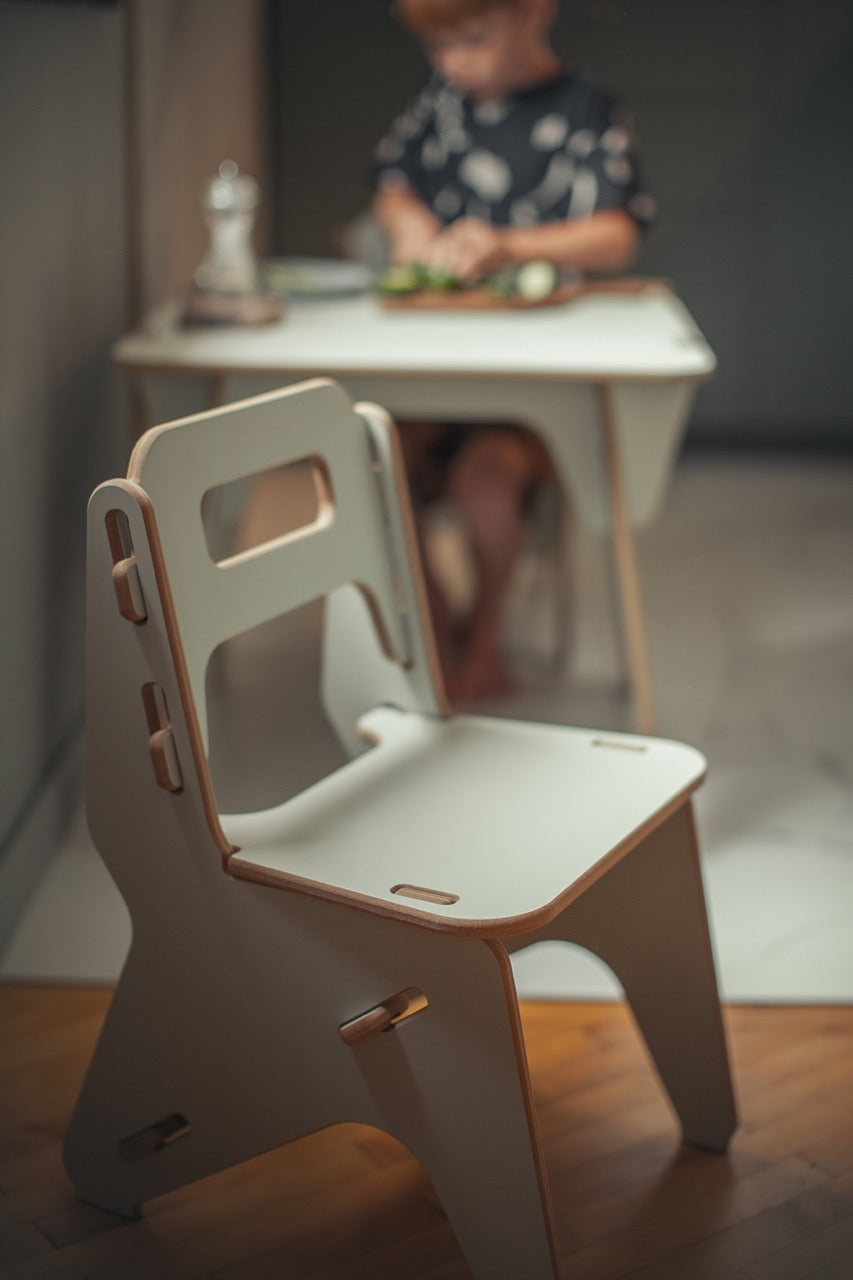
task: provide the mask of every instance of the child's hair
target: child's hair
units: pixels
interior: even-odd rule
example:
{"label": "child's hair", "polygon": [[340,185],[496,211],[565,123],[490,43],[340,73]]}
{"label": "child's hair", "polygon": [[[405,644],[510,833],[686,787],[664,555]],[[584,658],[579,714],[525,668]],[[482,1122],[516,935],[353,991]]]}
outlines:
{"label": "child's hair", "polygon": [[439,30],[453,26],[467,19],[498,8],[518,7],[522,0],[394,0],[391,11],[419,35],[429,35]]}

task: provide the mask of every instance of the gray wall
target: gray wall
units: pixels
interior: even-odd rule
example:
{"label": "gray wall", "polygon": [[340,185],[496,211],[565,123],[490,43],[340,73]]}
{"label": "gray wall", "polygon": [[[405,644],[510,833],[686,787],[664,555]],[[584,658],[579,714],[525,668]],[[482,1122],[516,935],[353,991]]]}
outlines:
{"label": "gray wall", "polygon": [[[647,179],[660,204],[660,221],[645,246],[640,269],[672,279],[719,355],[719,374],[699,397],[691,433],[694,439],[755,444],[853,444],[853,367],[846,354],[853,321],[849,229],[853,204],[850,140],[853,123],[853,2],[846,0],[565,0],[554,33],[556,47],[569,65],[581,67],[627,98],[636,118]],[[315,0],[310,6],[274,0],[278,195],[277,248],[282,252],[329,252],[335,231],[370,198],[367,176],[371,146],[392,115],[424,79],[424,64],[414,41],[388,18],[388,0]]]}
{"label": "gray wall", "polygon": [[2,706],[2,765],[0,769],[0,947],[80,800],[86,500],[97,482],[125,471],[129,438],[128,405],[110,360],[110,348],[141,308],[184,289],[207,241],[197,202],[202,182],[227,155],[266,181],[266,118],[263,4],[252,0],[127,0],[123,6],[0,0],[0,534],[0,702]]}
{"label": "gray wall", "polygon": [[0,486],[0,556],[3,590],[0,673],[2,684],[3,754],[0,793],[0,942],[68,815],[79,787],[79,757],[73,750],[80,724],[83,629],[81,591],[85,506],[89,491],[119,460],[120,421],[118,387],[109,367],[109,347],[125,321],[125,218],[122,162],[122,51],[120,15],[116,9],[0,4]]}

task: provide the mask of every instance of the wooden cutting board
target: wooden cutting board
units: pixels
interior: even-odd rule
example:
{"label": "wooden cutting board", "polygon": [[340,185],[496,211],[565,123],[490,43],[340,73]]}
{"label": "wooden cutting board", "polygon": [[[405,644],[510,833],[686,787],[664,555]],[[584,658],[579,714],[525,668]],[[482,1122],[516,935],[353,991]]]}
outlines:
{"label": "wooden cutting board", "polygon": [[591,293],[636,294],[671,291],[668,282],[662,279],[635,277],[626,277],[615,279],[562,284],[558,286],[547,298],[533,301],[518,297],[500,297],[483,288],[453,289],[449,290],[425,289],[401,295],[380,295],[381,307],[390,310],[502,310],[527,309],[564,304]]}

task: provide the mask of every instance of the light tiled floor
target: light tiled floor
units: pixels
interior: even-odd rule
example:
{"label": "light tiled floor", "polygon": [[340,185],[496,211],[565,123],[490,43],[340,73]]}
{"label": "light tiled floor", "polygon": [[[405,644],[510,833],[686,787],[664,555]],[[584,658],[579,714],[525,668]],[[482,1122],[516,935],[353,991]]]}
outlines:
{"label": "light tiled floor", "polygon": [[[696,798],[704,871],[723,997],[732,1001],[850,1002],[853,993],[853,457],[696,454],[681,460],[661,520],[637,537],[661,732],[699,746],[710,759],[710,776]],[[90,844],[81,815],[53,862],[0,964],[0,977],[112,982],[120,967],[131,932],[124,906]],[[606,605],[607,555],[601,543],[581,538],[577,556],[584,609],[576,661],[587,678],[567,688],[542,678],[491,711],[606,727],[626,727],[626,700],[593,678],[598,658],[614,645]],[[547,943],[515,959],[521,994],[584,998],[619,993],[608,970],[581,951]],[[329,751],[321,733],[312,748],[318,761]]]}

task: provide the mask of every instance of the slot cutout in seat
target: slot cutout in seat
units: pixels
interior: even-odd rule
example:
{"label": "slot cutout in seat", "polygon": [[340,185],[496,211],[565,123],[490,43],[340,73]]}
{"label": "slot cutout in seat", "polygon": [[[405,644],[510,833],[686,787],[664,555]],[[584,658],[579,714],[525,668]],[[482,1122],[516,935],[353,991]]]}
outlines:
{"label": "slot cutout in seat", "polygon": [[452,905],[459,901],[459,895],[449,892],[413,885],[401,883],[391,887],[390,892],[396,895],[441,905]]}

